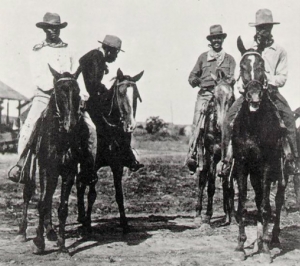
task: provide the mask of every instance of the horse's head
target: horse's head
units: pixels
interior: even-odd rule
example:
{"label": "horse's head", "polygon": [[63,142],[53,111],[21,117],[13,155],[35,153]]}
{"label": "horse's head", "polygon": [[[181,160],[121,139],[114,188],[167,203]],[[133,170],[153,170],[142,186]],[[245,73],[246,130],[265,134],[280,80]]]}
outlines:
{"label": "horse's head", "polygon": [[59,130],[62,132],[68,133],[74,128],[78,121],[79,117],[79,112],[80,98],[79,94],[80,90],[78,84],[76,80],[72,74],[66,72],[62,74],[59,73],[55,70],[49,65],[49,68],[54,78],[54,88],[52,96],[50,101],[54,109],[55,116],[58,118],[60,127]]}
{"label": "horse's head", "polygon": [[227,112],[233,103],[235,99],[233,89],[231,85],[228,81],[226,76],[222,70],[221,69],[217,69],[216,74],[217,75],[215,75],[211,73],[212,78],[215,80],[216,84],[214,91],[215,106],[217,114],[217,127],[221,129]]}
{"label": "horse's head", "polygon": [[124,132],[133,132],[136,126],[135,118],[137,106],[137,99],[141,100],[138,89],[136,83],[142,76],[144,72],[143,71],[137,75],[133,77],[127,76],[129,75],[124,75],[119,68],[117,72],[115,92],[121,121],[123,125]]}
{"label": "horse's head", "polygon": [[238,48],[242,55],[242,58],[240,62],[240,77],[244,91],[244,95],[245,99],[249,104],[250,111],[258,111],[262,97],[264,91],[267,87],[267,79],[265,74],[265,70],[264,61],[261,55],[261,51],[252,49],[246,50],[240,37],[238,37],[237,44]]}

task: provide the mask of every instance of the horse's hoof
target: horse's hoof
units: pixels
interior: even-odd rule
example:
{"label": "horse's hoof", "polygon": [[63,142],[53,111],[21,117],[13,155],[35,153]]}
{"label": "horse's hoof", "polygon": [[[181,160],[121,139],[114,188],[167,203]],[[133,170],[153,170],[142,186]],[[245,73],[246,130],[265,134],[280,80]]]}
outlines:
{"label": "horse's hoof", "polygon": [[208,223],[204,223],[200,226],[200,230],[203,231],[207,231],[211,229],[211,227]]}
{"label": "horse's hoof", "polygon": [[61,256],[66,257],[70,257],[70,255],[69,251],[65,246],[61,246],[58,251],[58,254]]}
{"label": "horse's hoof", "polygon": [[55,229],[50,229],[46,234],[47,239],[50,241],[57,241],[57,235],[55,231],[53,230]]}
{"label": "horse's hoof", "polygon": [[205,224],[210,224],[210,221],[211,217],[209,216],[204,216],[203,220],[202,218],[202,223]]}
{"label": "horse's hoof", "polygon": [[22,234],[18,235],[17,235],[15,239],[15,241],[22,242],[26,242],[27,240],[26,235]]}
{"label": "horse's hoof", "polygon": [[33,254],[43,254],[43,253],[45,250],[45,245],[44,240],[43,240],[39,238],[35,238],[33,239],[32,250]]}
{"label": "horse's hoof", "polygon": [[272,258],[270,253],[260,253],[258,260],[261,264],[266,264],[270,263],[269,264],[273,262]]}
{"label": "horse's hoof", "polygon": [[246,260],[246,255],[244,250],[238,251],[236,249],[233,253],[233,255],[232,260],[235,261],[242,261]]}
{"label": "horse's hoof", "polygon": [[194,218],[194,223],[197,228],[199,228],[200,227],[202,223],[202,219],[201,216],[198,216]]}
{"label": "horse's hoof", "polygon": [[278,237],[273,237],[270,243],[270,246],[273,250],[273,248],[277,248],[281,250],[282,250],[282,247]]}

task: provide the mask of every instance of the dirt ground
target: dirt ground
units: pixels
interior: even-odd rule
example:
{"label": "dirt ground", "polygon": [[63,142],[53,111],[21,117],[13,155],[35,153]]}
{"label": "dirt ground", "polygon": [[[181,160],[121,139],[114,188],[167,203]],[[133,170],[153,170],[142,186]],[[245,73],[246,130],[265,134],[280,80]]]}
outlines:
{"label": "dirt ground", "polygon": [[[131,231],[124,236],[118,224],[118,212],[114,197],[112,178],[109,169],[104,168],[99,171],[100,178],[97,188],[98,196],[93,215],[93,234],[88,237],[82,237],[80,233],[80,226],[76,221],[76,188],[74,187],[70,198],[66,245],[71,255],[58,254],[55,242],[46,241],[46,250],[44,255],[32,255],[32,239],[35,235],[35,229],[38,217],[35,200],[30,206],[29,215],[28,242],[22,243],[15,239],[21,214],[22,198],[22,185],[13,183],[6,178],[7,168],[17,160],[16,154],[0,155],[0,265],[49,265],[53,266],[82,265],[86,266],[99,265],[143,266],[164,265],[185,266],[228,265],[264,265],[259,254],[252,254],[252,244],[256,238],[255,213],[253,194],[250,186],[247,205],[248,209],[246,233],[248,237],[246,244],[247,257],[245,261],[236,261],[233,251],[237,243],[238,229],[236,223],[226,227],[220,227],[223,217],[221,184],[218,178],[216,193],[214,201],[214,215],[210,226],[196,224],[194,220],[194,213],[196,198],[196,178],[189,175],[186,169],[182,167],[184,154],[175,152],[168,154],[152,154],[148,152],[140,152],[140,160],[146,164],[145,169],[137,173],[125,172],[123,181],[125,197],[125,205]],[[296,207],[292,184],[290,183],[287,192],[287,200],[288,212],[282,218],[280,239],[282,244],[282,249],[272,249],[273,265],[300,265],[300,217]],[[59,189],[54,196],[53,210],[54,224],[57,224],[57,209],[59,197]]]}

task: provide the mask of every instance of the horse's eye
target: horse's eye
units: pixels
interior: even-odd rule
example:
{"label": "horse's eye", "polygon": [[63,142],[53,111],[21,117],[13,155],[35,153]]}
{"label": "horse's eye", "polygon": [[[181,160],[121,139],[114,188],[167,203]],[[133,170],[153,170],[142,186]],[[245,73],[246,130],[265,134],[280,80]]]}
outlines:
{"label": "horse's eye", "polygon": [[248,91],[245,96],[247,100],[250,100],[251,98],[251,93]]}

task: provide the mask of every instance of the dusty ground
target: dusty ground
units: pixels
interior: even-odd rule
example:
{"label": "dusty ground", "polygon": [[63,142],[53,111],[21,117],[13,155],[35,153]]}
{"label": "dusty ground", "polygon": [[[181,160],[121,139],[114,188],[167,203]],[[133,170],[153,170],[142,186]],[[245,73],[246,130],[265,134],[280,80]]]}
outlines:
{"label": "dusty ground", "polygon": [[[105,168],[99,171],[101,178],[97,186],[98,196],[94,209],[93,220],[94,233],[89,239],[80,235],[76,221],[76,191],[75,186],[71,196],[67,229],[67,246],[70,252],[70,256],[60,255],[54,242],[46,241],[46,251],[44,255],[34,255],[30,252],[37,222],[36,201],[31,204],[29,212],[29,226],[28,230],[29,240],[25,243],[21,243],[15,240],[20,216],[22,200],[22,185],[15,184],[5,178],[7,169],[16,159],[16,155],[0,155],[0,265],[54,265],[58,266],[73,265],[112,265],[133,266],[172,265],[176,266],[217,265],[262,265],[258,254],[252,256],[251,244],[255,239],[255,210],[252,191],[249,191],[247,226],[247,258],[244,262],[235,261],[233,251],[236,245],[238,232],[237,225],[232,225],[225,227],[220,227],[223,218],[220,183],[218,179],[214,205],[214,213],[211,227],[203,226],[198,227],[194,222],[194,213],[196,194],[196,178],[189,176],[187,170],[181,166],[185,155],[180,153],[165,143],[154,144],[154,151],[139,150],[141,159],[146,165],[145,170],[135,173],[125,172],[124,179],[125,204],[131,230],[129,234],[123,235],[121,229],[118,225],[118,212],[114,197],[112,178],[110,170]],[[287,196],[288,214],[282,218],[281,233],[282,250],[272,249],[273,265],[300,265],[300,216],[296,211],[292,184],[289,184]],[[55,194],[53,215],[55,224],[57,224],[57,210],[59,195],[59,191]],[[164,151],[163,146],[173,153]]]}

